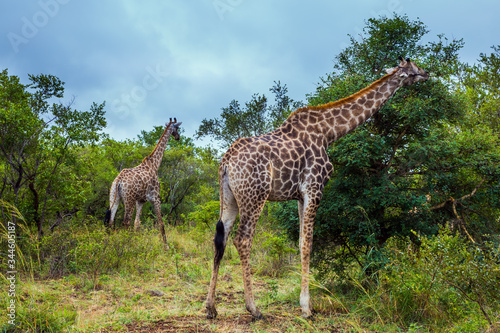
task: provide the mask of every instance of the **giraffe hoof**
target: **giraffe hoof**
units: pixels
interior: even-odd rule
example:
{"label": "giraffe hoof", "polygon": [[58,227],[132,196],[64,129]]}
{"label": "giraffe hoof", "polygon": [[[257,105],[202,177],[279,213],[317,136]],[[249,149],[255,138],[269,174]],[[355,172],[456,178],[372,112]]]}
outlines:
{"label": "giraffe hoof", "polygon": [[257,312],[256,316],[255,314],[254,316],[252,313],[253,321],[261,320],[263,320],[266,318],[261,314],[263,313]]}
{"label": "giraffe hoof", "polygon": [[215,319],[217,316],[217,312],[215,308],[216,307],[207,307],[207,314],[206,318],[209,319]]}
{"label": "giraffe hoof", "polygon": [[312,311],[307,312],[309,313],[303,312],[301,316],[303,317],[301,318],[308,319],[312,319],[314,316],[315,311],[314,310]]}

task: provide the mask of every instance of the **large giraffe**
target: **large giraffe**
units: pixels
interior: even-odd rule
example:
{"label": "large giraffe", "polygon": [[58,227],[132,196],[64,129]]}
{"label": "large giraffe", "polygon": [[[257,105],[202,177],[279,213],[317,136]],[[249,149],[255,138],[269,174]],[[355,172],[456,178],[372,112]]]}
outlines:
{"label": "large giraffe", "polygon": [[140,226],[140,216],[143,205],[147,200],[153,204],[162,240],[167,250],[168,248],[163,221],[161,215],[161,204],[159,195],[160,189],[160,185],[157,173],[168,141],[172,134],[175,140],[179,140],[178,128],[183,123],[177,123],[175,117],[173,122],[171,118],[152,153],[143,159],[142,163],[135,167],[130,169],[123,169],[112,183],[110,191],[110,207],[106,213],[105,224],[113,227],[115,215],[121,199],[125,207],[125,211],[123,225],[127,228],[129,227],[135,203],[136,209],[136,215],[134,223],[134,229],[137,230]]}
{"label": "large giraffe", "polygon": [[206,302],[207,318],[211,319],[217,316],[215,305],[215,294],[219,267],[227,242],[229,233],[239,212],[240,217],[239,226],[234,240],[234,244],[240,256],[242,268],[246,309],[257,319],[263,316],[256,307],[252,291],[251,272],[249,263],[250,251],[257,221],[266,201],[278,201],[297,200],[300,222],[300,234],[299,243],[302,267],[300,303],[303,317],[311,317],[312,311],[309,294],[309,262],[312,245],[314,219],[322,196],[323,189],[333,170],[333,166],[328,159],[327,152],[328,146],[363,123],[379,110],[382,106],[400,87],[427,80],[429,75],[412,61],[400,58],[399,66],[386,70],[388,74],[376,81],[366,88],[344,99],[318,106],[310,106],[301,108],[292,113],[282,125],[270,133],[254,137],[237,139],[222,158],[219,168],[220,218],[216,226],[216,232],[214,240],[215,252],[212,276]]}

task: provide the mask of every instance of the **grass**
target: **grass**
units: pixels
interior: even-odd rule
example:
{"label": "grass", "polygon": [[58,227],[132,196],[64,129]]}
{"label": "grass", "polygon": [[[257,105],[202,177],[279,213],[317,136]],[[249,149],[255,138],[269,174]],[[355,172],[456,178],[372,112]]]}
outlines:
{"label": "grass", "polygon": [[[79,235],[73,234],[73,238],[95,243],[91,247],[84,244],[63,253],[53,249],[65,248],[53,243],[52,252],[47,250],[45,254],[45,264],[32,259],[30,266],[35,268],[33,273],[26,272],[21,275],[17,287],[20,306],[17,311],[17,330],[7,324],[6,316],[0,316],[0,326],[4,332],[125,332],[129,331],[146,332],[315,332],[332,332],[337,325],[319,313],[314,322],[301,319],[298,299],[300,278],[297,273],[296,258],[286,264],[287,274],[278,277],[254,274],[254,288],[257,304],[266,316],[265,320],[255,322],[245,309],[241,270],[238,255],[233,245],[228,245],[220,270],[216,302],[219,315],[216,320],[206,320],[205,315],[205,300],[211,274],[213,255],[211,232],[195,229],[168,228],[168,239],[171,248],[167,253],[163,249],[156,230],[144,230],[136,234],[120,231],[109,236],[92,228],[78,228]],[[51,256],[67,255],[67,267],[60,275],[47,268]],[[146,244],[146,249],[156,255],[138,258],[115,247],[127,246],[135,249],[136,254],[144,248],[136,243]],[[264,269],[266,262],[255,262],[255,271]],[[108,260],[118,252],[125,258],[120,261]],[[55,234],[52,239],[58,243],[65,238]],[[7,299],[4,289],[0,293],[3,301]],[[107,246],[99,246],[95,240],[100,240]],[[256,242],[253,248],[257,249],[262,245]],[[256,250],[255,257],[264,256]]]}
{"label": "grass", "polygon": [[[369,285],[355,279],[351,283],[349,293],[337,292],[312,278],[311,294],[316,314],[312,320],[302,319],[299,302],[300,284],[299,261],[296,249],[268,227],[260,224],[253,246],[254,291],[257,305],[265,316],[265,320],[253,321],[251,315],[245,310],[241,269],[237,252],[232,244],[228,245],[220,270],[216,301],[218,316],[216,320],[206,320],[205,315],[205,300],[210,278],[213,256],[212,231],[194,227],[167,228],[170,250],[165,252],[156,230],[145,229],[137,233],[123,230],[109,234],[95,223],[87,226],[72,226],[48,236],[40,245],[30,247],[26,244],[24,272],[19,274],[17,289],[17,327],[8,325],[6,316],[0,316],[0,331],[5,332],[442,332],[473,332],[485,330],[488,326],[477,310],[460,322],[406,322],[393,316],[401,305],[393,299],[395,295],[385,284]],[[2,287],[0,304],[4,309],[7,305],[7,290]],[[491,312],[493,318],[498,322],[500,314]]]}

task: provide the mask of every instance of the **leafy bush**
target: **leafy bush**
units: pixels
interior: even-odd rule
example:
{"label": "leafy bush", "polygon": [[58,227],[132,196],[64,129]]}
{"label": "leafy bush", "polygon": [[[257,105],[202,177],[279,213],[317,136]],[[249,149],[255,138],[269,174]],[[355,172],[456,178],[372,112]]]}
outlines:
{"label": "leafy bush", "polygon": [[70,274],[86,273],[96,284],[99,275],[119,271],[138,274],[154,269],[155,260],[163,249],[156,229],[146,229],[139,232],[134,232],[127,230],[120,230],[109,233],[103,226],[92,223],[85,226],[79,225],[75,222],[46,236],[39,241],[29,235],[22,236],[33,240],[31,243],[25,242],[24,251],[25,255],[30,258],[29,263],[31,271],[41,278],[55,278]]}
{"label": "leafy bush", "polygon": [[209,201],[201,205],[196,206],[195,210],[188,214],[188,220],[193,222],[197,228],[203,229],[214,229],[217,221],[219,217],[220,207],[220,201]]}
{"label": "leafy bush", "polygon": [[262,255],[266,258],[259,261],[259,266],[256,272],[262,275],[266,275],[272,277],[282,277],[287,271],[286,267],[290,265],[290,260],[287,255],[296,253],[297,251],[289,246],[290,243],[286,236],[267,232],[263,232],[262,234],[258,235],[256,241],[262,243],[257,250],[262,251],[261,257]]}
{"label": "leafy bush", "polygon": [[420,237],[421,245],[419,249],[413,249],[410,245],[401,250],[401,246],[393,246],[390,252],[390,263],[383,271],[380,276],[383,287],[388,293],[385,298],[390,299],[385,310],[389,317],[396,318],[404,323],[420,322],[424,323],[439,322],[470,322],[464,326],[471,326],[470,319],[476,317],[475,323],[494,325],[494,320],[490,317],[500,309],[500,247],[491,243],[477,244],[471,244],[459,236],[453,234],[447,229],[443,229],[434,237]]}

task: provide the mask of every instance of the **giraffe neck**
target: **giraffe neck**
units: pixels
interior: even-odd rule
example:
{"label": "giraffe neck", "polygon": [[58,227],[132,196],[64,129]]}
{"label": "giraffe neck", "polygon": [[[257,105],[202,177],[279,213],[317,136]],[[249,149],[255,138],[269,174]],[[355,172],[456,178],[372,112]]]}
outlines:
{"label": "giraffe neck", "polygon": [[396,69],[391,73],[386,75],[369,86],[350,96],[340,100],[317,106],[309,106],[301,108],[291,114],[280,128],[286,133],[300,133],[301,131],[312,132],[322,137],[322,140],[327,146],[353,130],[374,115],[401,86],[401,80],[394,74],[398,71]]}
{"label": "giraffe neck", "polygon": [[153,170],[157,171],[161,163],[166,146],[173,131],[173,127],[170,123],[165,129],[156,146],[151,154],[144,158],[142,164],[145,164]]}

